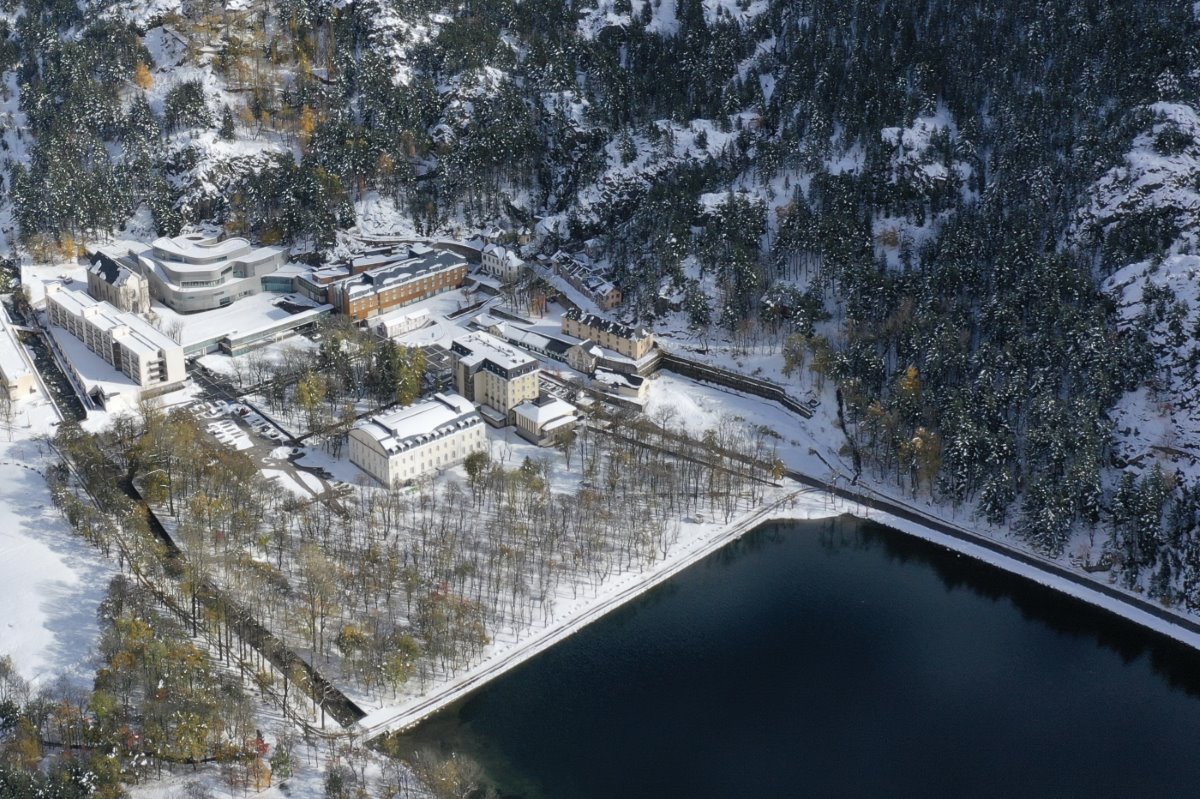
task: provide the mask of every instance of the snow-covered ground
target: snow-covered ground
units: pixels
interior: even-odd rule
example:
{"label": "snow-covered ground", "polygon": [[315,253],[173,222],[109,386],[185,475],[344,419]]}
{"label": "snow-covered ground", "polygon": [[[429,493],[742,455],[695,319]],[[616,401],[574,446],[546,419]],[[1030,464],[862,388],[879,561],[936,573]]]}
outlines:
{"label": "snow-covered ground", "polygon": [[[822,413],[807,422],[776,403],[727,390],[663,371],[652,378],[645,414],[651,421],[666,418],[674,425],[682,425],[691,433],[697,435],[718,425],[724,417],[767,428],[767,444],[789,467],[802,472],[819,476],[828,475],[830,463],[844,474],[852,473],[851,465],[842,462],[839,452],[844,440],[833,419]],[[835,400],[830,396],[825,399],[827,405]]]}
{"label": "snow-covered ground", "polygon": [[11,655],[19,673],[37,685],[64,675],[80,685],[90,686],[94,675],[92,655],[99,633],[97,610],[116,567],[83,539],[74,535],[52,501],[43,473],[55,458],[46,445],[34,441],[34,436],[53,433],[57,417],[51,405],[40,395],[18,402],[12,437],[0,432],[0,655]]}
{"label": "snow-covered ground", "polygon": [[[627,574],[574,601],[559,596],[553,621],[524,632],[519,638],[499,636],[481,664],[425,693],[375,707],[359,725],[369,733],[406,727],[494,678],[727,543],[768,520],[821,518],[845,513],[876,521],[905,533],[929,540],[1099,606],[1200,649],[1200,636],[1087,585],[1088,581],[1105,586],[1108,576],[1086,574],[1071,551],[1053,563],[1077,574],[1081,581],[1064,579],[1026,562],[934,530],[930,527],[817,491],[793,486],[770,493],[766,505],[744,513],[730,525],[684,522],[678,542],[669,555],[642,572]],[[830,415],[820,413],[811,421],[804,421],[767,401],[734,393],[662,373],[653,382],[648,416],[684,420],[690,429],[703,429],[731,416],[788,432],[777,451],[788,467],[847,486],[852,469],[838,454],[842,438]],[[1021,543],[1007,529],[975,522],[969,508],[954,509],[913,497],[865,474],[859,484],[865,493],[897,501],[968,532],[1025,553]],[[492,454],[511,463],[519,461],[524,452],[506,450],[510,442],[495,441]]]}
{"label": "snow-covered ground", "polygon": [[569,590],[562,590],[554,602],[554,613],[547,623],[536,625],[521,636],[497,636],[479,664],[430,690],[408,696],[401,701],[378,706],[359,722],[358,726],[366,735],[377,735],[386,731],[404,729],[448,705],[570,635],[760,525],[778,518],[824,518],[839,513],[823,494],[789,484],[768,492],[764,504],[727,524],[689,520],[682,523],[679,539],[668,555],[641,572],[630,572],[600,584],[594,592],[572,597]]}
{"label": "snow-covered ground", "polygon": [[240,355],[232,356],[219,352],[206,354],[197,358],[197,363],[211,372],[231,377],[243,384],[248,384],[259,378],[253,365],[259,362],[267,364],[276,364],[312,351],[318,347],[316,342],[302,335],[295,335],[274,342]]}
{"label": "snow-covered ground", "polygon": [[1074,235],[1078,242],[1092,245],[1106,236],[1122,241],[1130,237],[1119,227],[1132,219],[1156,219],[1174,238],[1164,256],[1144,257],[1131,263],[1104,263],[1104,269],[1111,272],[1101,287],[1117,305],[1119,325],[1127,331],[1141,326],[1154,353],[1154,391],[1143,388],[1123,394],[1112,411],[1116,454],[1135,472],[1157,464],[1190,485],[1200,478],[1200,409],[1196,402],[1200,381],[1195,366],[1200,350],[1194,332],[1200,310],[1200,256],[1196,256],[1200,235],[1200,114],[1191,104],[1159,102],[1145,108],[1150,124],[1134,139],[1121,162],[1107,171],[1090,189],[1090,202],[1077,213]]}

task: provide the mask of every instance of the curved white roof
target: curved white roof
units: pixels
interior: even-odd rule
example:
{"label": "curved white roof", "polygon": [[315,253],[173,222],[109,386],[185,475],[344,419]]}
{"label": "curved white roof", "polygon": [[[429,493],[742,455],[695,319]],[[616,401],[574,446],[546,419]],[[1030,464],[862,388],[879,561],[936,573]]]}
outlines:
{"label": "curved white roof", "polygon": [[243,238],[235,237],[222,240],[198,234],[192,234],[171,238],[161,237],[153,241],[152,247],[170,258],[177,258],[186,261],[197,259],[224,260],[249,252],[251,248],[250,242]]}

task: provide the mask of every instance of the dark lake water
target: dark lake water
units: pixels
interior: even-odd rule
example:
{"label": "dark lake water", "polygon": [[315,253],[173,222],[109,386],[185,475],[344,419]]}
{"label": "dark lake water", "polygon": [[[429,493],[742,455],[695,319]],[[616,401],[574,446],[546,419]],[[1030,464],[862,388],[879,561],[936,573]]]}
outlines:
{"label": "dark lake water", "polygon": [[764,527],[490,685],[417,731],[417,740],[478,758],[506,795],[538,798],[888,796],[1200,796],[1200,656],[1101,611],[953,553],[869,523],[846,519]]}

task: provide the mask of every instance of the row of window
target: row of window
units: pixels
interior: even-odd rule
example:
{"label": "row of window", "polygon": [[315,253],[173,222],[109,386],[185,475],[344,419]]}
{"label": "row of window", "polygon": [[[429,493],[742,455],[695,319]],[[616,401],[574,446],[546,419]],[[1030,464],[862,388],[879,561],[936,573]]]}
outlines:
{"label": "row of window", "polygon": [[[457,461],[469,451],[467,441],[471,434],[446,440],[441,440],[394,457],[402,457],[408,465],[392,468],[391,459],[381,456],[366,446],[352,439],[351,444],[351,460],[358,464],[384,482],[389,482],[385,478],[390,475],[393,480],[403,480],[412,479],[429,471]],[[482,441],[483,437],[482,428],[477,428],[472,432]]]}

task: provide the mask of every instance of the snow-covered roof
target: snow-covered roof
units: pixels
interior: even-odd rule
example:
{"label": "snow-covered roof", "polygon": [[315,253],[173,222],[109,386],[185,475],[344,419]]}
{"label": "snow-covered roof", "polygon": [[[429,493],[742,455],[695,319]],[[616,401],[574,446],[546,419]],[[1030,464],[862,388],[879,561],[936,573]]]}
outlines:
{"label": "snow-covered roof", "polygon": [[438,251],[413,245],[409,250],[409,256],[398,260],[393,257],[387,265],[365,271],[347,285],[345,290],[350,297],[373,293],[398,285],[460,267],[465,269],[467,263],[462,258],[452,253]]}
{"label": "snow-covered roof", "polygon": [[183,260],[227,260],[251,251],[250,242],[240,238],[218,240],[198,233],[177,237],[169,240],[166,235],[154,240],[150,246],[168,258]]}
{"label": "snow-covered roof", "polygon": [[408,257],[405,253],[376,253],[374,254],[359,256],[351,259],[352,271],[358,272],[377,268],[404,260]]}
{"label": "snow-covered roof", "polygon": [[377,326],[386,326],[390,324],[409,321],[414,322],[421,319],[430,317],[429,309],[421,308],[416,310],[405,310],[395,311],[375,318],[375,322]]}
{"label": "snow-covered roof", "polygon": [[506,370],[513,370],[529,364],[535,364],[536,360],[532,356],[517,348],[509,345],[492,335],[482,331],[475,331],[455,339],[452,344],[452,348],[460,357],[460,361],[470,368],[485,361]]}
{"label": "snow-covered roof", "polygon": [[592,339],[588,338],[577,343],[572,347],[577,347],[582,351],[594,357],[604,356],[605,350]]}
{"label": "snow-covered roof", "polygon": [[294,314],[278,305],[282,298],[269,292],[261,292],[241,299],[229,305],[199,313],[179,313],[164,305],[154,304],[153,310],[160,318],[165,327],[176,325],[181,329],[181,342],[187,352],[204,342],[215,344],[222,338],[236,332],[257,329],[276,323],[285,324]]}
{"label": "snow-covered roof", "polygon": [[296,276],[308,274],[312,271],[310,267],[299,263],[292,262],[282,265],[271,275],[275,277],[288,276]]}
{"label": "snow-covered roof", "polygon": [[47,297],[73,316],[84,317],[90,325],[110,335],[132,351],[153,356],[160,352],[180,348],[178,344],[136,314],[121,311],[107,302],[99,301],[84,293],[65,288],[61,283],[47,284]]}
{"label": "snow-covered roof", "polygon": [[481,312],[472,319],[472,323],[478,327],[486,330],[495,327],[502,329],[507,323],[503,320],[487,312]]}
{"label": "snow-covered roof", "polygon": [[509,342],[538,351],[556,354],[562,357],[574,344],[575,340],[569,337],[560,338],[524,329],[511,324],[505,324],[500,332]]}
{"label": "snow-covered roof", "polygon": [[140,280],[141,276],[134,272],[128,267],[114,259],[105,253],[98,253],[88,271],[115,287],[121,287],[135,279]]}
{"label": "snow-covered roof", "polygon": [[505,261],[510,264],[516,266],[524,265],[525,261],[512,250],[505,246],[500,244],[489,244],[483,248],[483,254],[494,257],[501,261]]}
{"label": "snow-covered roof", "polygon": [[210,262],[229,259],[249,253],[252,248],[250,242],[243,238],[234,237],[221,240],[200,234],[191,234],[172,238],[162,237],[154,240],[151,246],[166,257],[187,262],[201,260]]}
{"label": "snow-covered roof", "polygon": [[551,423],[561,420],[559,424],[574,418],[576,409],[573,405],[561,399],[553,398],[544,402],[525,401],[514,407],[513,411],[515,415],[533,422],[540,429],[546,429]]}
{"label": "snow-covered roof", "polygon": [[393,454],[416,447],[474,425],[482,424],[482,420],[472,404],[466,398],[454,393],[446,394],[436,393],[431,400],[421,402],[358,422],[355,429],[373,438],[385,452]]}
{"label": "snow-covered roof", "polygon": [[270,318],[257,324],[244,328],[236,328],[231,330],[227,336],[231,339],[252,339],[273,332],[281,332],[286,329],[294,329],[314,321],[318,318],[330,314],[333,310],[333,306],[328,304],[313,304],[308,309],[280,318]]}
{"label": "snow-covered roof", "polygon": [[131,239],[116,239],[109,242],[89,245],[87,251],[89,259],[99,254],[118,261],[132,254],[137,254],[150,250],[150,245],[144,242]]}
{"label": "snow-covered roof", "polygon": [[650,331],[643,327],[633,327],[589,313],[583,312],[576,308],[571,308],[564,314],[563,318],[576,321],[583,325],[612,334],[621,338],[636,340],[650,336]]}
{"label": "snow-covered roof", "polygon": [[573,416],[563,416],[548,422],[542,426],[542,431],[545,433],[551,432],[559,428],[567,425],[576,422],[576,418]]}

